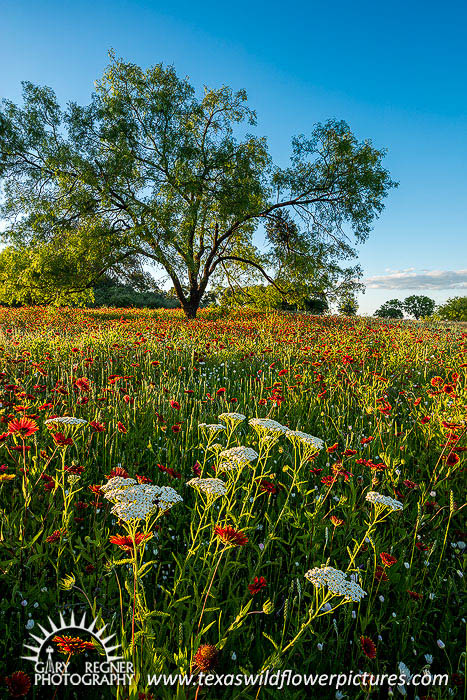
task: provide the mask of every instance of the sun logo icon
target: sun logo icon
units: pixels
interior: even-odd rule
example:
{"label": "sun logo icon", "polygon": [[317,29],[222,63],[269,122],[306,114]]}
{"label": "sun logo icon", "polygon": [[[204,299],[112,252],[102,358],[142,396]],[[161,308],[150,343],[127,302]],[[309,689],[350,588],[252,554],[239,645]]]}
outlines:
{"label": "sun logo icon", "polygon": [[58,636],[62,633],[72,630],[78,630],[89,635],[99,643],[104,651],[107,663],[113,663],[124,658],[116,653],[121,644],[110,644],[115,637],[115,633],[106,636],[106,623],[99,629],[97,629],[97,619],[93,619],[89,625],[86,624],[86,612],[78,623],[72,611],[69,623],[67,623],[62,613],[60,613],[59,624],[55,624],[49,616],[48,619],[51,629],[47,629],[38,623],[42,636],[39,636],[30,632],[29,636],[34,644],[24,644],[24,646],[34,653],[20,657],[36,664],[40,662],[41,653],[45,646],[48,645],[46,652],[50,660],[51,648],[49,642],[54,636]]}

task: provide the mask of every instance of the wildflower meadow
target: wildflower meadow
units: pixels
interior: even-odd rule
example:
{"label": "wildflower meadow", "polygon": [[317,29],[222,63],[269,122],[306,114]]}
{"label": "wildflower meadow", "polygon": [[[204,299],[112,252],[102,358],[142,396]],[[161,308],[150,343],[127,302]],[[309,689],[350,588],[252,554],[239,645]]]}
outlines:
{"label": "wildflower meadow", "polygon": [[[56,309],[49,307],[0,308],[0,467],[1,697],[158,699],[291,698],[463,698],[465,677],[464,560],[465,549],[466,335],[461,326],[359,318],[201,309],[197,319],[187,322],[180,310]],[[95,669],[109,651],[132,672],[115,684],[75,687],[61,682],[68,672]],[[57,688],[39,683],[31,660],[37,647],[41,663],[59,660]],[[352,670],[357,682],[310,687],[294,674],[347,674]],[[256,676],[291,670],[284,688],[254,681]],[[403,677],[390,688],[378,680],[383,674]],[[166,673],[176,679],[172,685],[156,680]],[[224,683],[198,683],[210,675]],[[437,673],[448,675],[446,684],[436,683]]]}

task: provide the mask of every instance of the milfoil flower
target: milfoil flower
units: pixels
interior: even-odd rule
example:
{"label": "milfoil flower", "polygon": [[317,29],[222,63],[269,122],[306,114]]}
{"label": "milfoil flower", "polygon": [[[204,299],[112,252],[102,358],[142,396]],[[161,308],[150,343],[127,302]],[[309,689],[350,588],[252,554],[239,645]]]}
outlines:
{"label": "milfoil flower", "polygon": [[253,418],[248,421],[250,426],[251,426],[260,434],[266,434],[270,433],[279,435],[287,432],[288,428],[287,428],[278,422],[274,420],[265,418]]}
{"label": "milfoil flower", "polygon": [[194,478],[185,483],[199,492],[215,498],[225,495],[227,490],[224,482],[216,478]]}
{"label": "milfoil flower", "polygon": [[218,418],[226,423],[230,423],[233,427],[239,424],[245,420],[246,416],[242,414],[233,412],[227,412],[219,415]]}
{"label": "milfoil flower", "polygon": [[392,511],[402,510],[403,506],[401,502],[388,496],[383,495],[377,492],[368,492],[366,495],[366,500],[371,503],[377,506],[382,506],[387,508]]}
{"label": "milfoil flower", "polygon": [[323,448],[325,444],[323,440],[319,438],[303,432],[298,430],[293,430],[287,429],[285,435],[290,439],[292,443],[299,446],[303,448],[307,451],[317,452]]}
{"label": "milfoil flower", "polygon": [[241,467],[252,462],[258,458],[258,454],[252,448],[241,446],[237,446],[220,452],[220,457],[223,461],[219,466],[219,471],[227,471]]}
{"label": "milfoil flower", "polygon": [[321,589],[327,587],[330,592],[337,596],[343,596],[347,601],[360,602],[366,594],[366,593],[357,583],[346,578],[346,573],[329,566],[321,568],[314,568],[308,571],[305,576],[317,589]]}

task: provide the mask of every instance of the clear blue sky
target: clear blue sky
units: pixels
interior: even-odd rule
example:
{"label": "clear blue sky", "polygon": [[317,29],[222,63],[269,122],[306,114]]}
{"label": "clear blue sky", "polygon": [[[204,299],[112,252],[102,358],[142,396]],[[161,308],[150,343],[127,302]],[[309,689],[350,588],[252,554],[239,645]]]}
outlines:
{"label": "clear blue sky", "polygon": [[359,258],[370,286],[360,301],[360,312],[373,312],[385,299],[425,292],[438,301],[464,293],[467,287],[467,89],[467,54],[466,47],[467,5],[463,2],[344,2],[337,0],[332,4],[307,0],[298,3],[268,2],[186,2],[168,3],[112,0],[68,3],[46,0],[41,2],[20,0],[2,4],[0,37],[0,95],[19,102],[21,79],[52,86],[62,102],[72,99],[87,103],[95,79],[100,76],[107,62],[107,50],[112,47],[125,59],[145,66],[158,62],[173,63],[180,74],[189,76],[196,86],[225,84],[247,90],[250,103],[258,112],[258,133],[267,136],[272,155],[281,164],[287,163],[291,135],[309,132],[315,122],[331,117],[344,118],[360,138],[369,138],[388,149],[387,166],[401,186],[392,192],[368,242],[360,248]]}

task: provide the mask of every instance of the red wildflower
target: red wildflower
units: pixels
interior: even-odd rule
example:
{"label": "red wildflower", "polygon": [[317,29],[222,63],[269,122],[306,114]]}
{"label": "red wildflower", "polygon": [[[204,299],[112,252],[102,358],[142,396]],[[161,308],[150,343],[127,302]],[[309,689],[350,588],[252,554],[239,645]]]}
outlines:
{"label": "red wildflower", "polygon": [[62,536],[66,534],[66,531],[63,531],[59,529],[57,529],[50,535],[46,538],[46,542],[51,543],[55,542],[61,539]]}
{"label": "red wildflower", "polygon": [[93,432],[97,432],[100,433],[105,431],[105,424],[101,423],[97,421],[91,421],[89,424]]}
{"label": "red wildflower", "polygon": [[333,515],[329,517],[331,521],[335,528],[336,527],[341,526],[344,522],[344,520],[343,519],[339,519],[337,516]]}
{"label": "red wildflower", "polygon": [[82,640],[80,637],[73,637],[64,635],[66,636],[55,636],[52,641],[53,641],[57,644],[59,652],[68,656],[82,653],[86,650],[90,650],[94,649],[93,643]]}
{"label": "red wildflower", "polygon": [[30,678],[27,674],[22,671],[16,671],[9,676],[5,678],[5,682],[11,697],[16,698],[24,697],[29,691],[31,687],[31,682]]}
{"label": "red wildflower", "polygon": [[381,559],[385,567],[390,567],[396,563],[397,559],[388,553],[382,552],[380,554]]}
{"label": "red wildflower", "polygon": [[417,600],[421,600],[423,598],[423,594],[418,593],[414,591],[408,590],[407,591],[407,592],[410,598],[419,601]]}
{"label": "red wildflower", "polygon": [[146,533],[140,533],[136,532],[134,538],[127,535],[118,535],[110,536],[109,539],[110,542],[117,545],[121,550],[128,552],[133,552],[136,543],[136,548],[143,542],[152,538],[152,532]]}
{"label": "red wildflower", "polygon": [[216,647],[212,645],[208,644],[202,644],[198,649],[194,657],[194,661],[198,669],[205,672],[210,670],[214,668],[217,664],[218,660],[218,651]]}
{"label": "red wildflower", "polygon": [[117,424],[117,428],[119,433],[125,434],[127,433],[127,429],[124,425],[124,424],[119,421]]}
{"label": "red wildflower", "polygon": [[376,659],[377,650],[375,645],[373,641],[369,637],[361,636],[360,638],[361,648],[363,652],[368,658],[372,659]]}
{"label": "red wildflower", "polygon": [[86,393],[90,391],[90,380],[84,377],[82,377],[75,380],[74,385],[80,390]]}
{"label": "red wildflower", "polygon": [[379,566],[377,566],[375,570],[375,579],[380,582],[387,582],[389,579],[383,567]]}
{"label": "red wildflower", "polygon": [[226,388],[222,387],[216,391],[216,395],[218,396],[222,396],[226,392]]}
{"label": "red wildflower", "polygon": [[240,546],[244,546],[248,541],[248,539],[244,533],[240,531],[236,530],[230,526],[223,528],[216,526],[214,530],[215,533],[218,537],[225,545]]}
{"label": "red wildflower", "polygon": [[64,433],[59,432],[57,432],[53,434],[53,438],[56,445],[61,447],[73,445],[73,441],[71,437],[65,437]]}
{"label": "red wildflower", "polygon": [[263,588],[265,588],[267,584],[266,579],[262,576],[258,578],[257,576],[256,576],[251,584],[248,584],[248,589],[251,594],[251,595],[255,595],[260,592]]}
{"label": "red wildflower", "polygon": [[338,443],[336,442],[331,446],[326,449],[327,453],[331,454],[331,453],[335,452],[338,448]]}
{"label": "red wildflower", "polygon": [[8,432],[11,434],[19,434],[23,438],[28,437],[32,435],[39,430],[39,428],[36,422],[26,417],[21,417],[23,418],[11,420],[8,424]]}
{"label": "red wildflower", "polygon": [[109,479],[116,477],[130,478],[128,472],[123,468],[119,466],[113,469],[112,469],[109,475],[106,475],[106,478]]}
{"label": "red wildflower", "polygon": [[148,483],[152,483],[152,481],[149,477],[142,475],[140,475],[136,474],[135,477],[138,483],[141,484]]}
{"label": "red wildflower", "polygon": [[177,401],[173,400],[171,400],[170,403],[171,407],[176,410],[180,410],[180,405]]}
{"label": "red wildflower", "polygon": [[165,465],[158,464],[158,469],[163,472],[166,473],[173,478],[177,478],[179,479],[183,476],[178,472],[173,469],[174,468],[168,467],[163,466]]}

